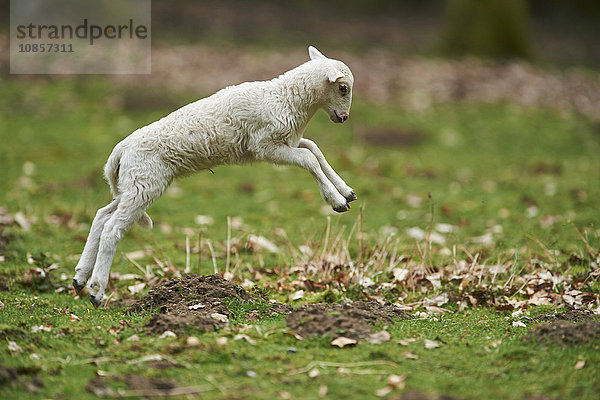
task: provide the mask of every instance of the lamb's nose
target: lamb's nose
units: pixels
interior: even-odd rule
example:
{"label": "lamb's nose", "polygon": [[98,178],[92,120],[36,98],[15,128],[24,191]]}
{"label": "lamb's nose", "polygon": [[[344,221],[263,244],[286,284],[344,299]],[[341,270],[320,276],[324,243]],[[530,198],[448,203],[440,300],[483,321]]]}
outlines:
{"label": "lamb's nose", "polygon": [[343,115],[342,118],[343,123],[344,122],[348,119],[348,115]]}

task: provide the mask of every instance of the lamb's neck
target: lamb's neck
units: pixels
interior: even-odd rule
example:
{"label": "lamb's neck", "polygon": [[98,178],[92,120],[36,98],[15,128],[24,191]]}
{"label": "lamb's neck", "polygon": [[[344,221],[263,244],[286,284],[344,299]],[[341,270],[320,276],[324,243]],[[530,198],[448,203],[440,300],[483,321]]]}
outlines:
{"label": "lamb's neck", "polygon": [[292,70],[277,78],[281,86],[282,98],[285,102],[291,113],[290,117],[296,120],[298,125],[303,128],[314,115],[320,107],[318,92],[317,88],[314,87],[314,83],[304,71],[300,71]]}

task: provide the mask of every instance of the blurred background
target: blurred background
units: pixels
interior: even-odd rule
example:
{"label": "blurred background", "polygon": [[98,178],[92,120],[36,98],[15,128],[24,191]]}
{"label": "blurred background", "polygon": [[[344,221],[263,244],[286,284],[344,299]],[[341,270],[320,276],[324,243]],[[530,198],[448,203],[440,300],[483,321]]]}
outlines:
{"label": "blurred background", "polygon": [[285,46],[303,44],[316,40],[323,46],[357,50],[382,49],[409,55],[473,55],[503,59],[522,58],[565,65],[582,64],[598,66],[600,62],[600,4],[593,0],[562,1],[558,0],[374,0],[336,0],[324,2],[313,0],[295,0],[284,2],[266,0],[252,1],[153,1],[153,32],[155,40],[195,41],[202,40],[249,45],[268,42],[271,46]]}

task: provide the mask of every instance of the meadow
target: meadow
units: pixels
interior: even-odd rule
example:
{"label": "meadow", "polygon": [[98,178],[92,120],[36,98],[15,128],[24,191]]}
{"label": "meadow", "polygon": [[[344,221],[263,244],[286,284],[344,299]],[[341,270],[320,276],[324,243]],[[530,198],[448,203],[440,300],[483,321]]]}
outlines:
{"label": "meadow", "polygon": [[[5,399],[195,396],[210,398],[356,398],[557,399],[595,399],[600,391],[600,334],[591,328],[589,337],[576,341],[524,340],[526,335],[564,310],[579,310],[583,320],[597,322],[600,288],[599,258],[600,134],[598,122],[578,114],[501,102],[439,102],[417,111],[396,105],[371,102],[356,96],[348,123],[333,125],[324,113],[317,113],[304,135],[319,144],[329,161],[359,196],[349,212],[339,215],[328,209],[309,174],[299,169],[262,164],[218,167],[177,181],[148,211],[156,226],[151,232],[135,226],[122,240],[113,264],[107,306],[94,309],[85,295],[75,298],[70,287],[73,270],[96,210],[111,199],[100,171],[113,146],[130,132],[205,94],[129,85],[98,77],[0,79],[0,176],[4,189],[0,194],[0,394]],[[183,277],[186,272],[204,275],[218,273],[263,300],[223,299],[229,312],[226,326],[208,333],[187,325],[171,335],[150,332],[145,325],[160,310],[125,311],[156,284]],[[294,307],[320,302],[346,304],[363,300],[396,305],[413,317],[379,324],[373,329],[389,333],[384,340],[368,339],[340,348],[331,345],[333,336],[298,337],[286,323],[286,313],[262,313],[273,302]]]}

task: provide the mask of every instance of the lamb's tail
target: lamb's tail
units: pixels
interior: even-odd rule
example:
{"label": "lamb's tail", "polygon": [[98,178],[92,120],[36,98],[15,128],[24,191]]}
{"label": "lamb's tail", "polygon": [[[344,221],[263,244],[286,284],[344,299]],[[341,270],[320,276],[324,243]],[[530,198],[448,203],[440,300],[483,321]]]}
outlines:
{"label": "lamb's tail", "polygon": [[119,193],[118,185],[120,168],[121,152],[120,147],[118,144],[113,150],[106,163],[104,167],[104,174],[107,181],[114,199],[118,197]]}
{"label": "lamb's tail", "polygon": [[[104,173],[105,177],[108,182],[112,194],[115,199],[119,196],[119,191],[118,187],[121,156],[120,146],[118,144],[111,154],[104,168]],[[153,223],[149,215],[145,211],[138,220],[138,224],[145,229],[152,229]]]}

